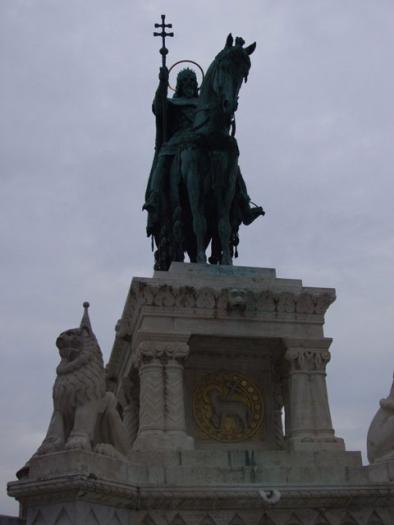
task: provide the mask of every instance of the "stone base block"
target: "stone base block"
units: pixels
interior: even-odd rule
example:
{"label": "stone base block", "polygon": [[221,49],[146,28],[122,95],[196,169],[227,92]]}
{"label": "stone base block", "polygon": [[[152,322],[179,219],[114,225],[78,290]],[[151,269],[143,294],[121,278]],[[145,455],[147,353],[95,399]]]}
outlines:
{"label": "stone base block", "polygon": [[372,464],[367,467],[368,471],[369,478],[372,482],[385,483],[390,482],[394,482],[394,459],[385,462],[381,462],[374,464]]}
{"label": "stone base block", "polygon": [[[185,486],[176,488],[170,485],[133,487],[122,484],[115,484],[102,480],[63,477],[55,479],[51,483],[40,481],[13,489],[24,502],[22,506],[25,525],[163,525],[171,524],[194,525],[296,524],[301,525],[321,524],[390,525],[394,524],[394,493],[387,488],[376,485],[354,487],[339,485],[334,487],[320,486],[287,487],[283,486],[272,489],[251,484],[245,485],[198,487]],[[270,497],[273,492],[276,498]]]}
{"label": "stone base block", "polygon": [[153,431],[148,430],[140,433],[133,445],[133,451],[142,451],[179,450],[194,450],[194,440],[192,437],[181,431],[169,431],[165,432],[161,431]]}
{"label": "stone base block", "polygon": [[[348,515],[348,522],[357,525],[369,524],[390,525],[394,524],[394,497],[393,464],[362,467],[360,453],[336,451],[284,451],[234,450],[230,451],[192,450],[132,451],[127,462],[90,452],[71,450],[33,458],[30,463],[27,477],[8,484],[8,493],[20,502],[25,525],[223,525],[271,523],[278,524],[297,523],[301,525],[320,523],[346,523],[342,518]],[[376,521],[368,521],[372,516]]]}
{"label": "stone base block", "polygon": [[345,451],[345,444],[343,438],[331,437],[324,438],[304,437],[295,437],[287,439],[288,445],[290,450],[295,451]]}

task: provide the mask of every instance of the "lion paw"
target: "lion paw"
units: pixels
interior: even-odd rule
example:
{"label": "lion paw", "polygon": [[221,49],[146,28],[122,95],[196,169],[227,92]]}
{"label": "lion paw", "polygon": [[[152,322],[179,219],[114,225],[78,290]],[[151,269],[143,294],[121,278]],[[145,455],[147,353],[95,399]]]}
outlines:
{"label": "lion paw", "polygon": [[68,440],[67,441],[65,448],[71,450],[69,449],[87,450],[91,451],[91,445],[90,440],[88,436],[84,434],[71,434]]}

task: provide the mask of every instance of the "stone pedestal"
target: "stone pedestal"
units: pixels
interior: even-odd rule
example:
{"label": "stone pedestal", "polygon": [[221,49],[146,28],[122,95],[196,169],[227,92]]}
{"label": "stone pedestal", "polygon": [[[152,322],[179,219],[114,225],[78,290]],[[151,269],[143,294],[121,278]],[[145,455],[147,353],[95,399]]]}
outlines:
{"label": "stone pedestal", "polygon": [[[331,289],[303,287],[302,281],[276,278],[275,270],[173,263],[169,272],[155,272],[153,279],[133,279],[107,370],[120,389],[126,379],[138,372],[140,379],[139,429],[134,450],[187,448],[207,446],[233,448],[251,446],[268,450],[344,450],[343,440],[336,438],[332,426],[325,379],[325,369],[330,355],[328,351],[331,341],[323,335],[324,313],[335,298],[335,291]],[[280,417],[283,407],[285,415],[285,433],[282,428]]]}
{"label": "stone pedestal", "polygon": [[325,337],[323,330],[325,311],[335,299],[334,289],[305,287],[300,280],[279,279],[272,269],[229,267],[173,263],[169,272],[156,272],[152,278],[133,278],[107,369],[107,377],[120,403],[129,437],[129,454],[123,460],[91,452],[70,450],[33,458],[27,476],[8,485],[9,494],[21,502],[21,515],[27,525],[101,524],[132,525],[392,525],[394,521],[394,481],[392,463],[362,467],[360,452],[345,452],[343,440],[335,436],[326,387],[326,367],[330,359],[331,339]]}

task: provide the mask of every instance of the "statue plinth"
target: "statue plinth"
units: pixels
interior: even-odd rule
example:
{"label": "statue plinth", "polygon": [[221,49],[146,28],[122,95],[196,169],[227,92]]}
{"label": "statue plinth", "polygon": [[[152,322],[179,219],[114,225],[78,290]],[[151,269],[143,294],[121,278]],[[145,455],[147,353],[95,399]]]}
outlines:
{"label": "statue plinth", "polygon": [[278,278],[272,269],[173,263],[168,272],[155,272],[152,278],[133,278],[122,316],[117,325],[114,346],[106,368],[107,387],[120,406],[128,441],[127,454],[110,457],[106,453],[116,450],[99,445],[91,450],[63,450],[33,457],[23,478],[8,485],[8,493],[19,500],[26,525],[74,524],[157,525],[211,524],[240,525],[248,523],[347,523],[376,523],[368,520],[377,516],[381,524],[390,525],[394,522],[394,490],[392,461],[363,467],[360,452],[346,452],[343,440],[334,435],[325,379],[332,340],[323,334],[324,314],[335,299],[335,290],[328,288],[305,287],[301,280]]}
{"label": "statue plinth", "polygon": [[[117,327],[117,335],[107,372],[121,391],[123,378],[139,385],[139,429],[136,435],[135,449],[164,448],[191,448],[194,439],[195,447],[231,448],[250,447],[267,450],[344,450],[343,440],[336,438],[332,426],[325,380],[325,369],[330,357],[329,348],[331,340],[323,335],[324,314],[336,297],[333,289],[304,287],[300,280],[277,278],[274,269],[173,263],[168,272],[155,272],[153,278],[133,278],[122,318]],[[285,428],[282,428],[282,409],[285,413]]]}

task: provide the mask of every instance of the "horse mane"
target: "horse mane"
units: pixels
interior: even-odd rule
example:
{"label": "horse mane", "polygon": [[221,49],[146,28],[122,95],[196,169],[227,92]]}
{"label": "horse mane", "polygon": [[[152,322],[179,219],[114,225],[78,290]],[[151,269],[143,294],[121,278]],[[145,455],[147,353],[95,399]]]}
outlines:
{"label": "horse mane", "polygon": [[[205,97],[210,94],[213,80],[221,61],[228,53],[237,48],[235,45],[230,47],[224,47],[216,56],[208,68],[201,85],[200,90],[200,94],[199,98],[203,99]],[[241,60],[245,61],[245,64],[249,70],[251,64],[250,59],[248,53],[243,53],[238,56],[242,56]],[[240,46],[238,49],[243,49],[241,50],[246,51],[246,49]],[[247,73],[244,78],[245,82],[247,81]]]}

